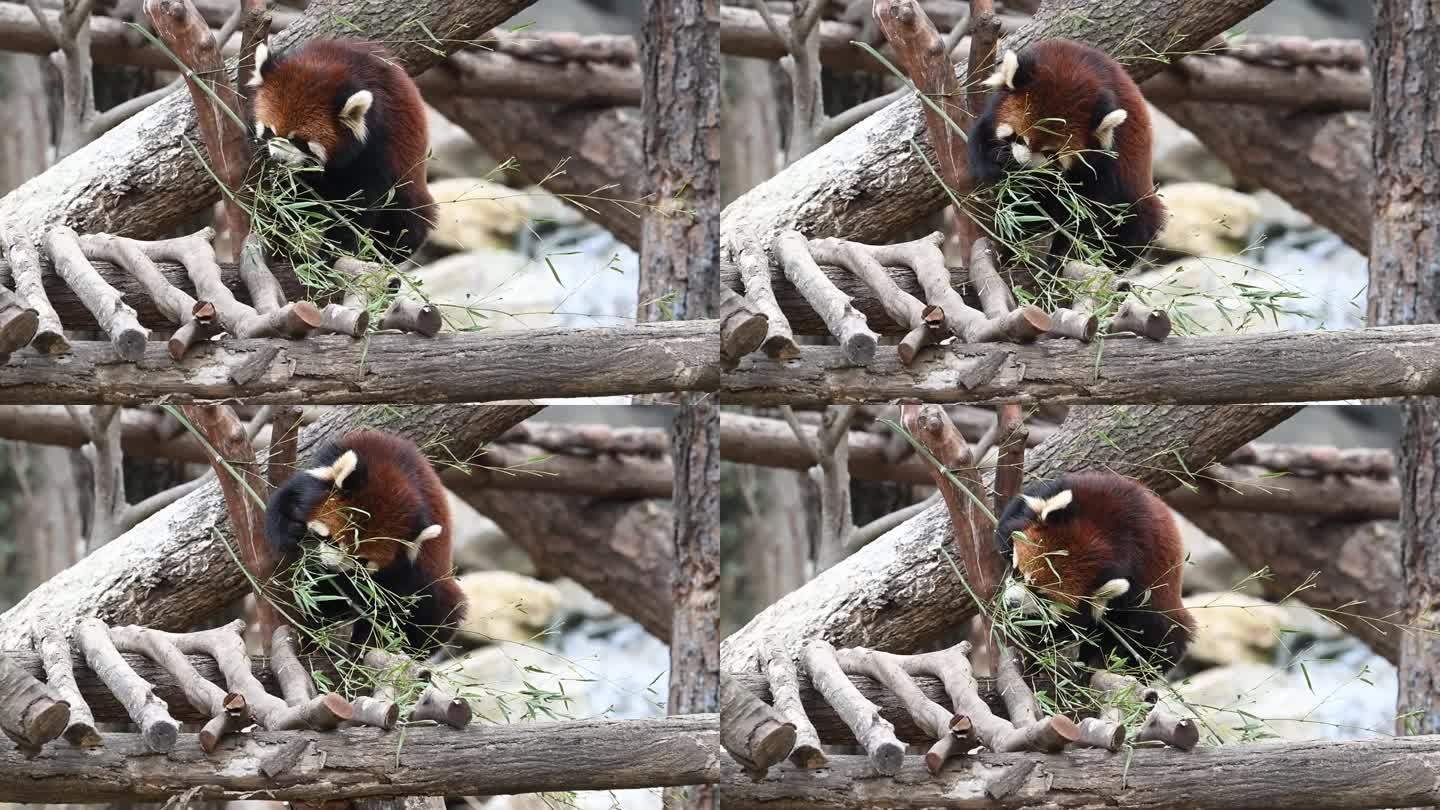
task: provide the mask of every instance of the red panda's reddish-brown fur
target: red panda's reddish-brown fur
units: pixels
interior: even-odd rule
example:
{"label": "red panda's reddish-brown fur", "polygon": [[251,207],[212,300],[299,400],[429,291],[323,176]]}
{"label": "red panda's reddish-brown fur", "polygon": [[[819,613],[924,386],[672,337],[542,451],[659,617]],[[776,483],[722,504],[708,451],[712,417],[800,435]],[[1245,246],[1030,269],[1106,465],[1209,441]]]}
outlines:
{"label": "red panda's reddish-brown fur", "polygon": [[[281,554],[290,557],[311,537],[337,547],[367,566],[375,583],[398,595],[419,598],[411,604],[403,627],[409,647],[423,652],[449,640],[464,615],[466,597],[454,578],[450,516],[445,491],[435,470],[414,443],[402,437],[378,431],[359,430],[323,447],[312,460],[313,468],[298,472],[273,492],[267,504],[266,535]],[[347,562],[340,562],[335,583],[345,599],[362,598],[364,594],[347,584]],[[342,602],[334,600],[322,604],[322,612],[331,619],[346,612]],[[372,631],[364,621],[360,636]]]}
{"label": "red panda's reddish-brown fur", "polygon": [[431,465],[421,457],[417,462],[418,449],[409,441],[393,434],[367,430],[348,433],[337,445],[344,450],[352,450],[367,461],[367,479],[363,487],[352,493],[334,490],[318,509],[313,519],[329,525],[331,539],[341,540],[351,554],[384,567],[406,552],[420,522],[441,525],[441,535],[422,543],[415,562],[416,567],[428,572],[449,572],[453,563],[448,505],[442,483]]}
{"label": "red panda's reddish-brown fur", "polygon": [[[1017,54],[1007,54],[989,83],[996,88],[986,108],[972,128],[970,138],[971,172],[981,186],[993,183],[1017,162],[1012,150],[1017,143],[1036,156],[1058,156],[1066,179],[1077,184],[1081,195],[1107,205],[1129,206],[1125,224],[1100,226],[1098,236],[1126,259],[1155,238],[1164,223],[1164,206],[1155,195],[1152,171],[1152,129],[1143,95],[1134,81],[1120,64],[1100,50],[1072,40],[1050,39],[1032,43]],[[1113,140],[1107,144],[1096,132],[1106,115],[1123,109],[1124,121],[1110,129]],[[1049,213],[1063,223],[1066,212],[1057,209]]]}
{"label": "red panda's reddish-brown fur", "polygon": [[[1073,609],[1074,622],[1097,637],[1088,663],[1103,662],[1111,653],[1134,659],[1109,633],[1086,626],[1093,620],[1094,594],[1107,582],[1122,578],[1130,584],[1127,592],[1106,602],[1103,615],[1128,635],[1131,644],[1143,652],[1163,672],[1181,658],[1196,625],[1181,598],[1185,549],[1179,529],[1167,505],[1153,492],[1133,480],[1108,472],[1086,471],[1033,485],[1008,505],[997,527],[996,539],[1002,554],[1031,591]],[[1038,503],[1061,504],[1041,517]]]}
{"label": "red panda's reddish-brown fur", "polygon": [[[319,176],[301,175],[324,198],[335,202],[350,199],[347,205],[388,208],[358,222],[377,231],[377,238],[398,262],[420,246],[435,220],[434,201],[427,184],[428,130],[424,104],[414,81],[380,46],[352,39],[311,41],[281,54],[259,53],[252,107],[257,136],[266,141],[284,141],[284,156],[312,160],[325,168]],[[363,90],[371,95],[360,127],[347,127],[340,117],[347,101]],[[335,232],[343,248],[354,249],[343,228]],[[393,189],[393,201],[383,205]]]}

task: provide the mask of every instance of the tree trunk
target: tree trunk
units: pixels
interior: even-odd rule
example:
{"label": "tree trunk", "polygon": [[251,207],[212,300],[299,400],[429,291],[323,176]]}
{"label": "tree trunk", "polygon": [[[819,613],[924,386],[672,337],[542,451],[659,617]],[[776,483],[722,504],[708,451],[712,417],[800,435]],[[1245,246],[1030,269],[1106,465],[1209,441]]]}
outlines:
{"label": "tree trunk", "polygon": [[[1434,4],[1385,0],[1376,5],[1375,34],[1371,60],[1373,83],[1374,216],[1371,231],[1369,310],[1370,325],[1440,322],[1440,182],[1440,153],[1435,148],[1433,134],[1440,104],[1432,89],[1440,86],[1440,17]],[[1407,400],[1402,406],[1403,432],[1398,466],[1403,498],[1400,519],[1404,622],[1416,625],[1401,642],[1397,731],[1403,735],[1440,731],[1440,625],[1432,607],[1440,598],[1440,468],[1440,400],[1433,398]]]}
{"label": "tree trunk", "polygon": [[718,312],[719,190],[719,57],[717,0],[647,0],[642,50],[645,84],[642,108],[646,173],[651,183],[642,232],[639,292],[640,320],[715,318]]}

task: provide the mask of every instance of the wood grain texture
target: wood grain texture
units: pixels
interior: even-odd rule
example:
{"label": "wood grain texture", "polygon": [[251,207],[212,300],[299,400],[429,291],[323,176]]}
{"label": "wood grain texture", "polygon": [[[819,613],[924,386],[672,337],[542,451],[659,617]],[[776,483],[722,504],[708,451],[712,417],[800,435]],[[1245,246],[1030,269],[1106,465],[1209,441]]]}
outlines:
{"label": "wood grain texture", "polygon": [[[1025,346],[1010,344],[954,344],[926,349],[907,368],[892,347],[885,347],[865,370],[853,368],[838,347],[805,347],[801,359],[781,363],[759,355],[748,356],[733,370],[722,375],[721,395],[726,403],[812,405],[911,398],[927,402],[1091,404],[1106,403],[1176,403],[1199,404],[1263,403],[1433,395],[1440,392],[1440,326],[1426,325],[1335,331],[1286,332],[1217,337],[1170,338],[1164,343],[1122,337],[1088,345],[1066,340],[1043,341]],[[962,381],[969,370],[988,361],[998,362],[999,371],[987,380],[967,389]]]}
{"label": "wood grain texture", "polygon": [[[1262,807],[1277,810],[1350,810],[1427,805],[1440,801],[1440,785],[1433,776],[1440,765],[1440,735],[1417,737],[1335,742],[1319,741],[1241,744],[1185,752],[1167,748],[1138,750],[1127,756],[1100,751],[1075,751],[1056,755],[984,753],[950,761],[937,777],[930,776],[919,756],[908,756],[901,772],[892,778],[877,778],[864,756],[835,756],[824,771],[799,771],[792,768],[773,769],[764,781],[753,782],[726,756],[721,790],[726,810],[860,810],[877,807],[910,810],[1124,807],[1133,810],[1227,810]],[[985,788],[990,781],[1023,763],[1037,763],[1020,785],[1001,800],[988,798]]]}
{"label": "wood grain texture", "polygon": [[[199,787],[196,798],[217,799],[256,798],[255,792],[274,800],[320,800],[399,795],[488,795],[552,791],[621,789],[716,782],[720,775],[719,714],[700,714],[651,720],[596,720],[475,726],[462,731],[444,727],[415,727],[401,733],[358,728],[329,732],[260,732],[225,740],[213,754],[201,753],[196,736],[184,734],[169,755],[150,754],[135,734],[105,734],[102,747],[85,751],[62,745],[52,745],[43,757],[26,763],[13,747],[0,752],[0,794],[21,802],[112,801],[158,801]],[[308,743],[291,767],[270,777],[262,773],[262,761],[296,741]]]}
{"label": "wood grain texture", "polygon": [[[719,382],[719,325],[717,320],[657,322],[626,327],[580,329],[560,328],[505,332],[449,333],[426,339],[406,334],[382,334],[358,341],[344,336],[315,336],[294,342],[274,339],[230,340],[195,347],[181,362],[172,361],[163,342],[148,342],[145,356],[136,364],[122,363],[107,343],[77,341],[72,354],[49,358],[29,351],[16,354],[0,370],[0,403],[141,404],[166,396],[200,400],[243,398],[252,403],[303,404],[476,402],[545,397],[581,397],[715,389]],[[242,385],[231,378],[242,374],[250,378]]]}
{"label": "wood grain texture", "polygon": [[[1440,158],[1433,146],[1434,124],[1440,114],[1440,100],[1424,89],[1440,85],[1440,8],[1434,3],[1409,3],[1387,0],[1377,4],[1371,64],[1374,79],[1373,120],[1374,195],[1369,258],[1368,321],[1375,324],[1433,323],[1440,319],[1440,284],[1436,271],[1440,258]],[[1440,625],[1432,608],[1440,599],[1440,469],[1435,461],[1440,450],[1440,401],[1430,398],[1403,401],[1398,477],[1401,483],[1400,548],[1404,585],[1400,595],[1403,619],[1421,631],[1404,636],[1400,652],[1397,733],[1414,734],[1440,732],[1440,637],[1435,632]]]}

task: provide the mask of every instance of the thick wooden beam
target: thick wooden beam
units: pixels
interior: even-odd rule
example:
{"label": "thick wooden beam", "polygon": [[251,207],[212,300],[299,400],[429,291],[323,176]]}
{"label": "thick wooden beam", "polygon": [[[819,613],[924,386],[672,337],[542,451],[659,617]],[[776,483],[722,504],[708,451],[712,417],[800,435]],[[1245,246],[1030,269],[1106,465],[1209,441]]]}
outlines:
{"label": "thick wooden beam", "polygon": [[193,798],[222,799],[322,800],[413,795],[487,795],[576,790],[603,790],[711,783],[720,777],[719,714],[701,714],[648,720],[591,720],[470,726],[465,730],[423,725],[389,733],[369,727],[326,732],[257,732],[225,740],[213,754],[202,754],[196,735],[185,734],[167,755],[150,753],[138,734],[103,734],[101,746],[88,750],[53,742],[38,759],[26,760],[14,746],[0,750],[0,795],[19,802],[155,802],[196,789]]}
{"label": "thick wooden beam", "polygon": [[163,342],[151,341],[139,363],[119,360],[108,342],[75,342],[72,354],[49,357],[28,350],[15,354],[0,370],[0,404],[143,404],[165,396],[202,400],[242,398],[252,403],[342,404],[347,403],[454,403],[539,398],[583,397],[716,389],[719,382],[719,321],[705,320],[648,323],[625,327],[536,329],[526,331],[445,333],[430,339],[411,334],[379,334],[360,341],[339,335],[289,341],[271,339],[227,340],[195,347],[181,362],[172,361]]}
{"label": "thick wooden beam", "polygon": [[1245,808],[1302,808],[1306,810],[1353,810],[1430,805],[1440,801],[1440,783],[1433,777],[1440,764],[1440,735],[1341,741],[1308,741],[1228,745],[1185,752],[1172,749],[1139,749],[1121,756],[1098,750],[1076,750],[1058,754],[984,754],[953,759],[935,777],[927,773],[922,756],[908,756],[901,771],[892,778],[878,779],[865,756],[832,756],[826,769],[811,772],[788,767],[772,769],[767,779],[754,783],[728,755],[720,790],[726,810],[796,810],[822,807],[828,810],[859,810],[881,806],[896,810],[1043,807],[1122,807],[1134,810],[1241,810]]}
{"label": "thick wooden beam", "polygon": [[1046,340],[1031,344],[953,344],[924,350],[910,366],[901,365],[894,347],[884,346],[868,367],[852,366],[838,347],[807,346],[797,361],[775,361],[758,354],[748,356],[721,381],[724,402],[758,405],[804,405],[908,399],[942,403],[1157,404],[1251,404],[1435,395],[1440,392],[1440,326],[1426,325],[1335,331],[1282,332],[1218,337],[1171,338],[1163,343],[1120,337],[1088,345],[1068,340]]}

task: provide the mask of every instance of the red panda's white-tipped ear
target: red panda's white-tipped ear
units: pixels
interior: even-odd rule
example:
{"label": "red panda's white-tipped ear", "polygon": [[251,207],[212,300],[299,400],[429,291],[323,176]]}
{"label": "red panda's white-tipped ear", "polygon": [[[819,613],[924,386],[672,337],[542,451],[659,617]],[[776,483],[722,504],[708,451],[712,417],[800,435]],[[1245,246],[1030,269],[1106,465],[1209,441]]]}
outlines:
{"label": "red panda's white-tipped ear", "polygon": [[1108,150],[1113,147],[1115,134],[1118,127],[1126,121],[1128,117],[1127,111],[1123,109],[1116,109],[1104,116],[1095,130],[1097,140],[1102,148]]}
{"label": "red panda's white-tipped ear", "polygon": [[440,536],[444,530],[443,526],[439,524],[432,524],[419,533],[412,544],[407,548],[407,557],[409,561],[413,563],[417,560],[425,542],[432,540]]}
{"label": "red panda's white-tipped ear", "polygon": [[373,94],[367,90],[360,90],[351,95],[342,106],[339,117],[341,123],[352,131],[357,139],[363,143],[367,136],[365,117],[373,102]]}
{"label": "red panda's white-tipped ear", "polygon": [[260,87],[263,83],[262,68],[268,59],[269,51],[267,44],[263,42],[256,45],[255,56],[255,63],[252,76],[246,84],[251,87]]}
{"label": "red panda's white-tipped ear", "polygon": [[1063,510],[1073,502],[1073,492],[1068,489],[1060,492],[1055,495],[1045,499],[1027,495],[1022,495],[1022,499],[1030,509],[1036,513],[1036,521],[1043,523],[1050,514]]}
{"label": "red panda's white-tipped ear", "polygon": [[1003,87],[1014,90],[1014,81],[1018,66],[1018,57],[1013,50],[1007,50],[1002,57],[1001,63],[991,75],[981,83],[985,86],[992,89]]}
{"label": "red panda's white-tipped ear", "polygon": [[358,457],[354,450],[347,450],[331,464],[327,466],[314,468],[307,471],[307,474],[324,481],[328,481],[338,488],[343,486],[345,479],[358,467]]}

